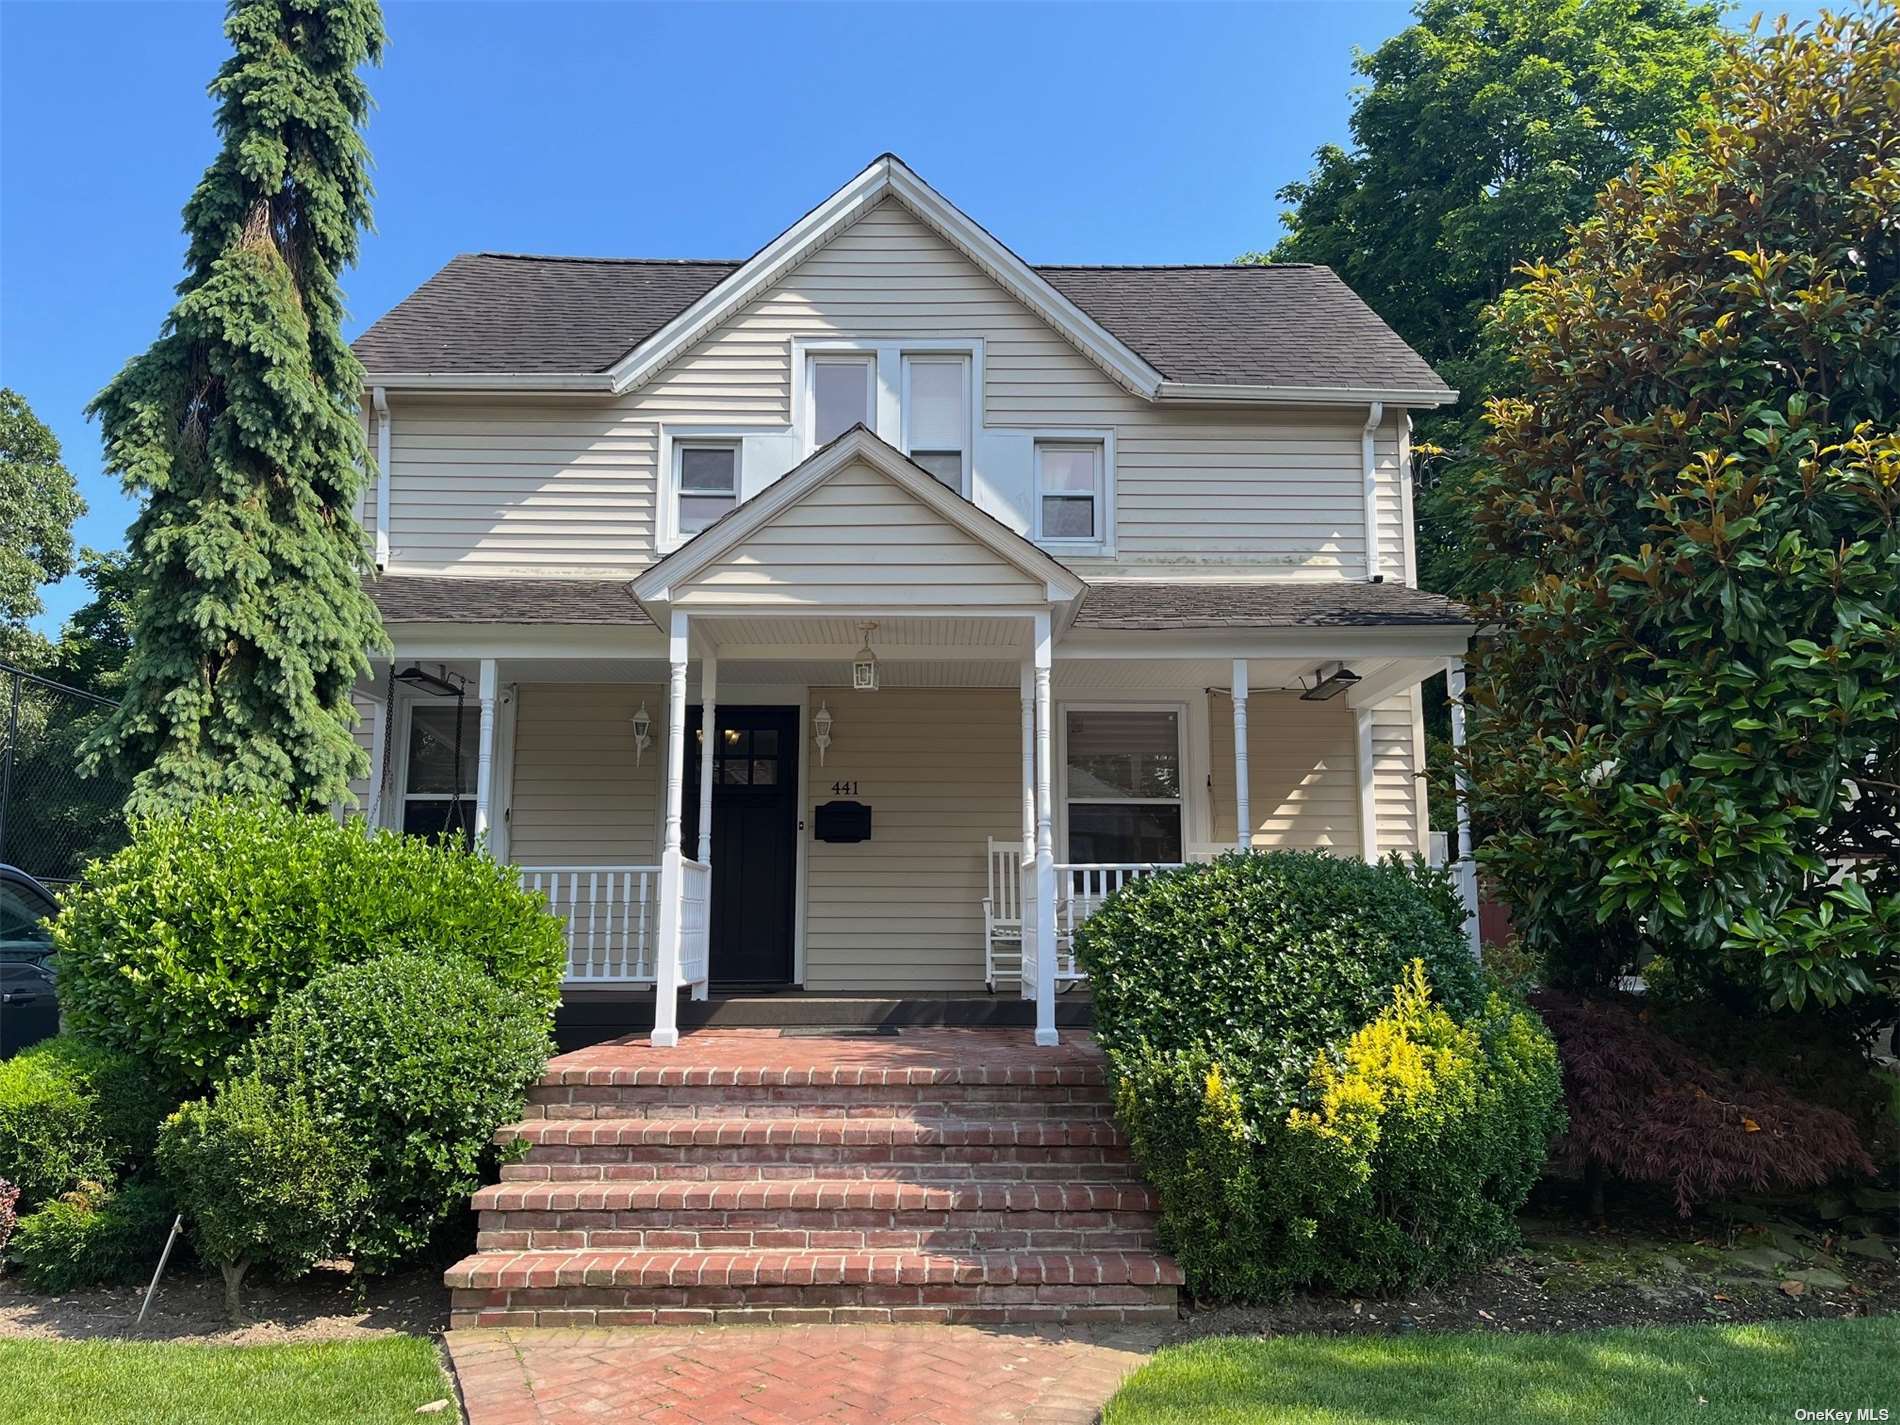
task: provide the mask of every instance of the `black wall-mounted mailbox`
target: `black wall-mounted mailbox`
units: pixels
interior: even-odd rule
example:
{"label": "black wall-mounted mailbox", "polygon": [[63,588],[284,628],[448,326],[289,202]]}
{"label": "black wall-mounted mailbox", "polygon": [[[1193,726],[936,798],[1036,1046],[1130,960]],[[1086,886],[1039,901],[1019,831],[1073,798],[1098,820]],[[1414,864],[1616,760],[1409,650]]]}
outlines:
{"label": "black wall-mounted mailbox", "polygon": [[869,841],[872,833],[872,807],[856,801],[831,801],[815,807],[814,832],[816,841],[830,843],[851,843]]}

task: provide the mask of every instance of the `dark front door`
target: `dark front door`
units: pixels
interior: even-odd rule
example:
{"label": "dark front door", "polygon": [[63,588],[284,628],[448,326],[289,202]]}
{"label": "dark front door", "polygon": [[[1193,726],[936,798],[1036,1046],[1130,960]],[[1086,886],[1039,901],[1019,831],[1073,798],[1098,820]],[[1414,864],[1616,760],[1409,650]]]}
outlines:
{"label": "dark front door", "polygon": [[[798,710],[790,707],[719,707],[713,739],[712,890],[709,975],[716,985],[787,985],[792,979],[797,806]],[[701,711],[689,709],[684,817],[684,849],[689,856],[697,855],[700,760],[708,741],[701,738]]]}

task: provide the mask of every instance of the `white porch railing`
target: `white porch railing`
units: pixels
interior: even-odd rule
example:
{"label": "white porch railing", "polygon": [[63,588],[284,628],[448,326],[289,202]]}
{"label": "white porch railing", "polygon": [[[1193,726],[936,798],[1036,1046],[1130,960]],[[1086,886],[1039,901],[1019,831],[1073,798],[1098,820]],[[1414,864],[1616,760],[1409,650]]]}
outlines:
{"label": "white porch railing", "polygon": [[1058,982],[1082,980],[1085,975],[1076,960],[1073,947],[1075,931],[1116,891],[1132,881],[1179,867],[1182,863],[1055,863],[1057,944],[1056,977]]}
{"label": "white porch railing", "polygon": [[681,984],[701,985],[708,979],[708,968],[711,885],[711,867],[708,863],[687,859],[681,859],[681,902],[679,963]]}
{"label": "white porch railing", "polygon": [[658,866],[596,866],[520,867],[521,885],[546,897],[549,910],[566,921],[567,965],[564,980],[570,985],[651,984],[655,978],[655,937],[660,870]]}

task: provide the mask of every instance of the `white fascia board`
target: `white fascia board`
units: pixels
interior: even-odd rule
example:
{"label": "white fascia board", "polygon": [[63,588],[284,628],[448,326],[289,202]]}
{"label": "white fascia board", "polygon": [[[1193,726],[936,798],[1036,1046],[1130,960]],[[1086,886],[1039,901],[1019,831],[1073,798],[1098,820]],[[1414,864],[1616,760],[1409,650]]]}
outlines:
{"label": "white fascia board", "polygon": [[1358,387],[1300,387],[1162,381],[1157,397],[1158,401],[1191,404],[1219,404],[1223,403],[1298,406],[1334,405],[1365,406],[1378,401],[1396,407],[1431,408],[1454,403],[1460,395],[1456,390]]}
{"label": "white fascia board", "polygon": [[644,607],[670,600],[673,589],[702,571],[851,462],[861,461],[874,467],[950,523],[1029,576],[1045,582],[1051,601],[1080,597],[1087,583],[1078,575],[949,490],[880,438],[857,426],[719,522],[633,579],[633,595]]}
{"label": "white fascia board", "polygon": [[1441,658],[1465,652],[1475,631],[1471,625],[1391,625],[1380,627],[1282,627],[1142,630],[1071,628],[1060,644],[1062,657],[1074,659],[1147,659],[1316,658],[1338,660],[1357,658]]}
{"label": "white fascia board", "polygon": [[886,196],[893,196],[984,270],[1107,373],[1137,395],[1153,400],[1163,375],[1066,298],[1011,251],[926,184],[900,160],[886,154],[873,163],[634,350],[611,370],[614,391],[621,394],[644,382],[788,272],[815,248],[862,216]]}
{"label": "white fascia board", "polygon": [[1133,393],[1152,401],[1165,383],[1163,374],[1083,311],[1008,248],[899,161],[891,159],[889,189],[903,204],[997,280],[1010,294],[1065,337],[1102,370]]}
{"label": "white fascia board", "polygon": [[605,373],[367,373],[365,385],[392,390],[457,391],[518,390],[608,394],[613,390],[611,375]]}
{"label": "white fascia board", "polygon": [[488,657],[510,659],[597,657],[613,659],[665,657],[666,635],[657,628],[632,625],[565,625],[542,623],[501,624],[439,623],[404,623],[391,626],[400,661],[433,661]]}

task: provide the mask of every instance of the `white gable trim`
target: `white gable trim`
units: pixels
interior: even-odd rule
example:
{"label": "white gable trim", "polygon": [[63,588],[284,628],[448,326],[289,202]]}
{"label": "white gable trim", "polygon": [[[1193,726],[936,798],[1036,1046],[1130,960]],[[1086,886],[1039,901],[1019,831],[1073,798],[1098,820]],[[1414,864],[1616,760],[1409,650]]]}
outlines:
{"label": "white gable trim", "polygon": [[894,198],[1072,344],[1116,382],[1142,398],[1155,400],[1164,380],[1162,374],[1063,295],[1001,243],[934,190],[893,155],[882,156],[609,370],[614,393],[623,393],[644,383],[888,196]]}
{"label": "white gable trim", "polygon": [[1050,602],[1074,600],[1088,587],[1082,578],[948,489],[883,440],[861,427],[854,428],[707,530],[636,577],[631,588],[642,604],[670,602],[673,588],[697,576],[847,466],[859,462],[870,465],[958,529],[1027,576],[1043,584]]}

